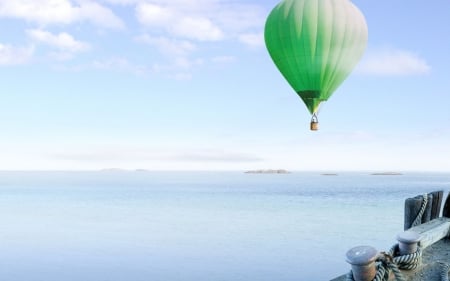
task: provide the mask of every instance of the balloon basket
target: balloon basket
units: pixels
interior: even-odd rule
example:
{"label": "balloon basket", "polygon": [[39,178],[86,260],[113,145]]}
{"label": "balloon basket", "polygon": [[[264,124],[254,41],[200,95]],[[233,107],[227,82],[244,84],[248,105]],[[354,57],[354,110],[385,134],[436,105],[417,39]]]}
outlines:
{"label": "balloon basket", "polygon": [[313,131],[317,131],[319,128],[319,123],[315,121],[311,121],[310,126],[310,130]]}

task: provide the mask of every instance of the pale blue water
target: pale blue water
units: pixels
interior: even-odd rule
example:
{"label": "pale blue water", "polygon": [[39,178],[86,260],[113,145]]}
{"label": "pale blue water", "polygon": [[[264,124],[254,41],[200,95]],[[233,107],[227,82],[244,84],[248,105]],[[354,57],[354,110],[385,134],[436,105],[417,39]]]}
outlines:
{"label": "pale blue water", "polygon": [[408,173],[402,176],[372,176],[367,173],[341,173],[337,176],[322,176],[318,173],[296,173],[281,175],[259,175],[236,172],[69,172],[0,172],[0,280],[13,281],[151,281],[266,281],[328,280],[346,272],[349,268],[345,261],[345,252],[353,246],[367,244],[386,251],[395,243],[395,235],[403,229],[403,207],[405,198],[441,189],[447,192],[450,186],[450,174]]}

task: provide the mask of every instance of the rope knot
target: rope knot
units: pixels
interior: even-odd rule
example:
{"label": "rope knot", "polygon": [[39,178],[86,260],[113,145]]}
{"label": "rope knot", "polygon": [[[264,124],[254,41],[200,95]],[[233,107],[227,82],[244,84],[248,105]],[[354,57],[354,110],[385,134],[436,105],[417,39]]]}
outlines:
{"label": "rope knot", "polygon": [[377,260],[378,261],[382,262],[384,264],[390,264],[394,263],[394,258],[392,254],[390,253],[384,252],[380,252],[378,257]]}

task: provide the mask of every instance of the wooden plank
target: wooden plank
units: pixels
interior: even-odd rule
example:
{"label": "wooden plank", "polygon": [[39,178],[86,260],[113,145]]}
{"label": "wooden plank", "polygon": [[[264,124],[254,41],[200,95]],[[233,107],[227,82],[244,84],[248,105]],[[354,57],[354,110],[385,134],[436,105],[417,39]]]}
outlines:
{"label": "wooden plank", "polygon": [[[409,229],[419,213],[421,206],[422,208],[422,203],[423,199],[422,195],[419,195],[413,198],[409,198],[405,200],[405,215],[404,228],[405,230]],[[422,216],[421,221],[421,223],[424,223],[430,221],[431,213],[431,207],[428,207],[432,205],[427,203],[427,208]],[[430,196],[427,197],[430,198]]]}
{"label": "wooden plank", "polygon": [[443,218],[438,218],[424,224],[419,225],[408,230],[418,233],[420,236],[420,245],[423,249],[448,236],[450,229],[450,218],[446,218],[442,217]]}
{"label": "wooden plank", "polygon": [[421,196],[417,196],[413,198],[408,198],[405,200],[404,219],[404,230],[411,228],[411,226],[416,217],[420,210],[422,203],[422,198]]}
{"label": "wooden plank", "polygon": [[450,218],[450,193],[449,193],[446,199],[446,201],[444,205],[443,213],[443,217],[445,217]]}
{"label": "wooden plank", "polygon": [[424,214],[423,213],[422,220],[422,224],[431,221],[431,214],[432,210],[433,196],[432,194],[428,194],[427,197],[427,203]]}
{"label": "wooden plank", "polygon": [[439,217],[442,203],[443,195],[443,190],[439,190],[441,191],[435,191],[431,193],[433,196],[432,208],[431,215],[431,220],[432,220]]}

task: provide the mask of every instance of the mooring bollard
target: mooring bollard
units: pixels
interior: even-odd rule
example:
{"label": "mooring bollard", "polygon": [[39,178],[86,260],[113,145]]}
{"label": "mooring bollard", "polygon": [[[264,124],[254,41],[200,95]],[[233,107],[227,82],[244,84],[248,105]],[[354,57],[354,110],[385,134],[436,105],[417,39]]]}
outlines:
{"label": "mooring bollard", "polygon": [[351,249],[346,253],[347,261],[351,265],[352,269],[353,277],[355,281],[370,281],[374,279],[376,274],[376,268],[375,261],[378,255],[378,251],[374,248],[370,246],[358,246]]}
{"label": "mooring bollard", "polygon": [[407,255],[415,253],[417,251],[418,243],[420,240],[420,235],[415,232],[411,231],[405,231],[397,235],[397,239],[399,243],[399,247],[400,255]]}

